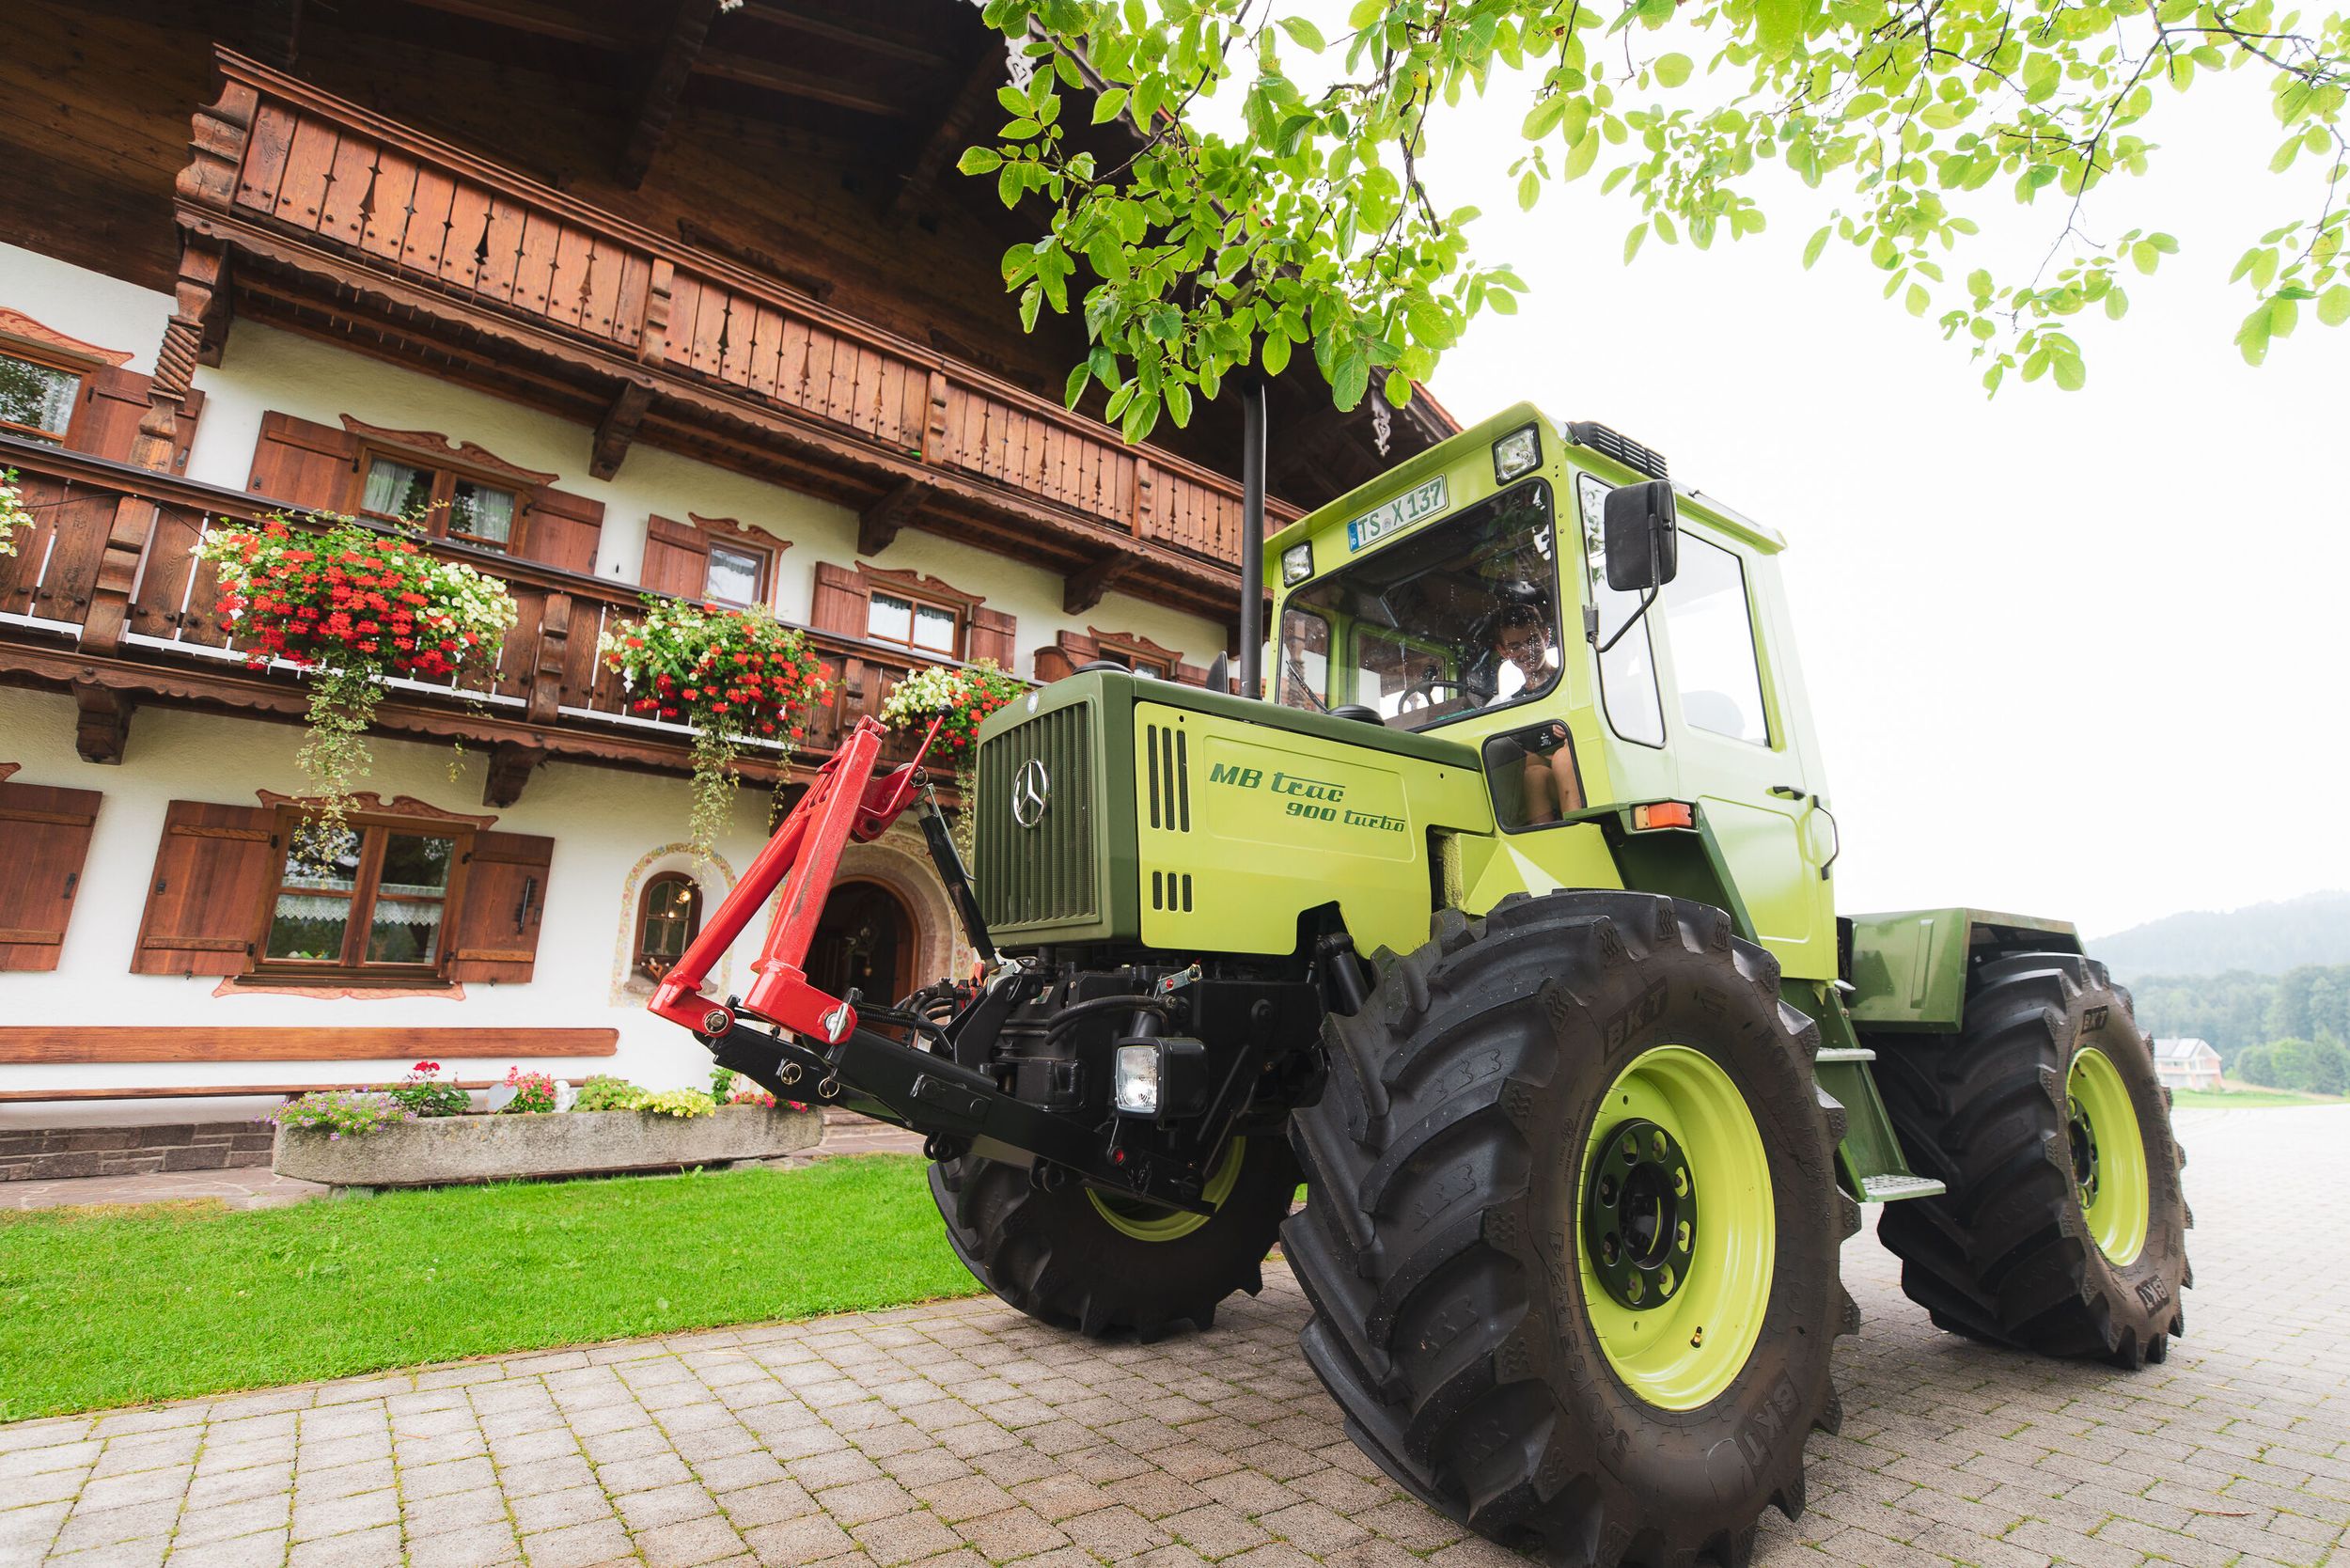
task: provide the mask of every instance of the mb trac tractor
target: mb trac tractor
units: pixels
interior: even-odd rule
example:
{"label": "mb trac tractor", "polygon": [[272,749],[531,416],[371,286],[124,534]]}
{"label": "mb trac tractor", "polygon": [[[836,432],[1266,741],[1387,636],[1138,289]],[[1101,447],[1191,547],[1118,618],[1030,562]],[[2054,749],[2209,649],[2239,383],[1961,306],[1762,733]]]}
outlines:
{"label": "mb trac tractor", "polygon": [[[1991,1344],[2133,1368],[2164,1358],[2187,1279],[2178,1150],[2131,1000],[2061,922],[1960,907],[1838,917],[1832,894],[1839,842],[1797,666],[1775,532],[1668,478],[1664,458],[1600,425],[1557,423],[1522,404],[1264,540],[1259,521],[1245,554],[1241,697],[1090,666],[994,713],[978,743],[975,862],[966,872],[915,763],[877,776],[870,720],[840,749],[653,1001],[734,1069],[788,1097],[844,1105],[922,1132],[948,1238],[977,1278],[1021,1312],[1089,1336],[1205,1329],[1278,1245],[1313,1309],[1302,1345],[1357,1442],[1399,1486],[1473,1529],[1572,1564],[1745,1562],[1763,1507],[1802,1508],[1807,1433],[1839,1423],[1830,1350],[1858,1321],[1838,1258],[1872,1201],[1909,1296],[1943,1329]],[[844,842],[872,838],[913,806],[983,966],[979,978],[891,999],[823,995],[801,967]],[[703,997],[701,979],[780,885],[783,898],[744,997]]]}

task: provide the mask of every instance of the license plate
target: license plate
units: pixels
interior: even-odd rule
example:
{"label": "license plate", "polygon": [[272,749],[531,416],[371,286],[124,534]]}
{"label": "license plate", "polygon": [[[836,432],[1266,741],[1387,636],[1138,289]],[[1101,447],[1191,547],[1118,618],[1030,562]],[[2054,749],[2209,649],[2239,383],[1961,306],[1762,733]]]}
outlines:
{"label": "license plate", "polygon": [[1347,525],[1348,549],[1355,552],[1445,510],[1449,500],[1446,477],[1439,476]]}

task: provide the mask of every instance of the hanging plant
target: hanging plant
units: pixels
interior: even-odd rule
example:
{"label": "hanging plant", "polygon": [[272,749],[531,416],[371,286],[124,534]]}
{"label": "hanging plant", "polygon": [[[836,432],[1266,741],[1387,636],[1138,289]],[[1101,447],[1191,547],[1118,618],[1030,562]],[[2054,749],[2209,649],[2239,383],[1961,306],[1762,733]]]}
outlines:
{"label": "hanging plant", "polygon": [[504,584],[468,566],[433,557],[413,539],[363,525],[345,515],[320,513],[300,526],[285,513],[270,513],[259,525],[214,529],[196,552],[218,568],[218,611],[246,645],[247,664],[260,668],[280,658],[304,669],[311,682],[306,738],[296,758],[320,800],[316,815],[306,820],[299,841],[313,848],[338,843],[353,791],[372,763],[366,738],[388,677],[446,678],[469,666],[489,666],[518,611]]}
{"label": "hanging plant", "polygon": [[746,741],[774,743],[779,789],[796,745],[805,736],[805,715],[832,690],[831,672],[809,647],[802,632],[778,622],[763,606],[738,611],[648,595],[644,620],[605,632],[599,649],[609,668],[621,675],[634,713],[693,726],[693,802],[688,827],[693,850],[705,860],[714,856],[717,839],[730,823],[738,779],[734,763]]}
{"label": "hanging plant", "polygon": [[35,519],[22,498],[17,469],[0,469],[0,557],[14,556],[18,550],[16,535],[34,526]]}
{"label": "hanging plant", "polygon": [[936,716],[941,722],[932,746],[951,761],[962,804],[953,829],[965,862],[973,858],[978,732],[985,718],[1027,689],[1023,682],[1002,670],[993,660],[981,659],[960,668],[926,665],[897,683],[882,703],[881,716],[885,723],[900,730],[919,730]]}

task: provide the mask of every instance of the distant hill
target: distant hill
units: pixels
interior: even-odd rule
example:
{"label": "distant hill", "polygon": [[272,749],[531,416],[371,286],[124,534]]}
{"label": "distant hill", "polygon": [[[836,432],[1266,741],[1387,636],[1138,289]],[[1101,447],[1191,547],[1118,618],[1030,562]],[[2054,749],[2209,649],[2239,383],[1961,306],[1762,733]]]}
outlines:
{"label": "distant hill", "polygon": [[2107,964],[2117,978],[2128,982],[2157,976],[2211,975],[2234,970],[2275,976],[2298,965],[2350,964],[2350,890],[2333,890],[2223,912],[2186,911],[2084,943],[2089,952]]}

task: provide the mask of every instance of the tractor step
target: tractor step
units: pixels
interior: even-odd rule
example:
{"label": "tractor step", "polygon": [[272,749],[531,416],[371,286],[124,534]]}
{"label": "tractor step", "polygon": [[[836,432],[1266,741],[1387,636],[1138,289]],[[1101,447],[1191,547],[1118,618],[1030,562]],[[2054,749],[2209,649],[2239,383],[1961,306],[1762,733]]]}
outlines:
{"label": "tractor step", "polygon": [[1902,1200],[1940,1196],[1947,1191],[1946,1184],[1940,1180],[1911,1175],[1879,1175],[1863,1178],[1861,1200],[1865,1202],[1888,1202]]}
{"label": "tractor step", "polygon": [[1817,1052],[1814,1059],[1816,1065],[1831,1065],[1844,1063],[1872,1063],[1876,1058],[1875,1050],[1865,1047],[1846,1047],[1842,1048],[1823,1048]]}

